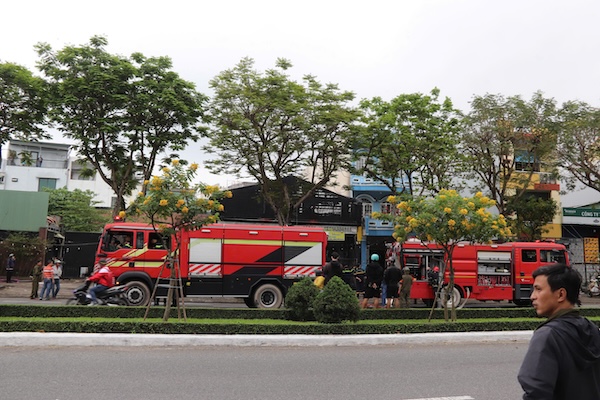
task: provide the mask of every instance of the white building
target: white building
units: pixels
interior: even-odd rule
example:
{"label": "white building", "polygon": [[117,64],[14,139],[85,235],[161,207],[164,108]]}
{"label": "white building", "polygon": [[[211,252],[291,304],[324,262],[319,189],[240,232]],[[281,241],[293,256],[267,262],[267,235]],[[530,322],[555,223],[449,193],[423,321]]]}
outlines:
{"label": "white building", "polygon": [[12,140],[2,146],[2,162],[0,166],[0,190],[27,191],[40,191],[45,187],[53,189],[65,188],[70,191],[78,189],[83,191],[89,190],[95,193],[94,202],[96,207],[105,208],[112,208],[116,200],[113,190],[103,181],[97,172],[93,177],[84,177],[81,173],[84,168],[77,160],[76,153],[72,145],[46,142],[29,142]]}

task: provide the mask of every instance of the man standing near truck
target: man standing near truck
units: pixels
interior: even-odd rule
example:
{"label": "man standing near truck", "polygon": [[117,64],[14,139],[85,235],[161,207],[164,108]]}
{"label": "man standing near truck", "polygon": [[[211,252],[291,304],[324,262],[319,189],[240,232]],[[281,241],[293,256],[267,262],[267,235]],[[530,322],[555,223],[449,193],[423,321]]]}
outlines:
{"label": "man standing near truck", "polygon": [[16,260],[15,256],[11,253],[8,258],[7,260],[6,269],[6,282],[11,284],[12,280],[12,276],[14,271]]}
{"label": "man standing near truck", "polygon": [[533,272],[534,284],[530,298],[538,316],[548,318],[534,333],[518,375],[518,379],[524,391],[523,399],[586,400],[600,399],[600,332],[597,326],[585,318],[581,317],[575,307],[579,302],[579,294],[581,287],[581,274],[566,264],[553,264],[538,268]]}

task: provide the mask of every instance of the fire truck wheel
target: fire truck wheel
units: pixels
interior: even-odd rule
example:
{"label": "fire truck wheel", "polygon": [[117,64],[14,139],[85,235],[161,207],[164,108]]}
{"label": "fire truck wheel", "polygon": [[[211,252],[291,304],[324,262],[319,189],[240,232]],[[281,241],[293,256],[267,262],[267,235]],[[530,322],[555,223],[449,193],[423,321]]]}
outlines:
{"label": "fire truck wheel", "polygon": [[146,284],[140,281],[131,281],[127,283],[128,289],[126,293],[126,298],[129,305],[134,306],[143,306],[147,305],[150,300],[150,290]]}
{"label": "fire truck wheel", "polygon": [[424,299],[422,300],[423,302],[426,306],[427,307],[432,307],[434,302],[434,300],[432,299]]}
{"label": "fire truck wheel", "polygon": [[512,301],[516,306],[521,307],[526,307],[531,306],[531,300],[527,299],[520,299],[518,300],[516,299]]}
{"label": "fire truck wheel", "polygon": [[282,305],[283,301],[283,294],[281,290],[276,286],[272,284],[265,284],[256,289],[253,296],[255,306],[259,308],[278,308]]}
{"label": "fire truck wheel", "polygon": [[[453,302],[455,307],[459,307],[460,305],[461,299],[462,297],[460,289],[455,286],[449,296],[446,305],[445,303],[445,307],[450,308],[452,308]],[[444,302],[443,302],[447,288],[447,286],[440,291],[440,305],[441,303],[443,307],[444,306]]]}
{"label": "fire truck wheel", "polygon": [[244,303],[248,306],[246,307],[252,308],[256,308],[256,305],[254,301],[254,298],[250,297],[246,297],[248,298],[244,298]]}

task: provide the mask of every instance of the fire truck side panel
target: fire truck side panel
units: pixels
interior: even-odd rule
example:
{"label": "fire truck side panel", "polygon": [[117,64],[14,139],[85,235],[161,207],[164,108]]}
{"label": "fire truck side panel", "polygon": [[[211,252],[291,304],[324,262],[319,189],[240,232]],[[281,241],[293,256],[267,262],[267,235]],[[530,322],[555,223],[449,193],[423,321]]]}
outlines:
{"label": "fire truck side panel", "polygon": [[326,233],[322,231],[303,229],[285,230],[283,234],[284,246],[284,268],[283,275],[284,279],[291,279],[295,280],[307,277],[315,277],[318,269],[322,268],[325,257],[325,248],[323,244],[326,243]]}
{"label": "fire truck side panel", "polygon": [[[186,295],[196,295],[200,294],[209,295],[222,295],[222,265],[221,261],[222,253],[222,239],[218,237],[210,238],[193,238],[189,237],[189,250],[188,254],[189,258],[186,263],[188,274],[188,284],[186,290]],[[218,236],[221,232],[217,230],[211,231]]]}

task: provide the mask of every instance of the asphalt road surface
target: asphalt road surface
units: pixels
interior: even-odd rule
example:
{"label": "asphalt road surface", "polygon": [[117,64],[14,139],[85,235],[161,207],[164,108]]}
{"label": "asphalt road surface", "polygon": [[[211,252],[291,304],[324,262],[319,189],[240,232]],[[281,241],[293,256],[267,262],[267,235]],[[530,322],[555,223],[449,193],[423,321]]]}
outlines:
{"label": "asphalt road surface", "polygon": [[82,399],[159,400],[171,399],[252,400],[292,400],[319,399],[338,400],[390,399],[503,400],[520,398],[521,392],[516,377],[527,344],[434,345],[276,348],[252,347],[196,347],[192,348],[168,347],[89,347],[28,347],[4,348],[0,360],[2,398],[14,400],[78,400]]}

